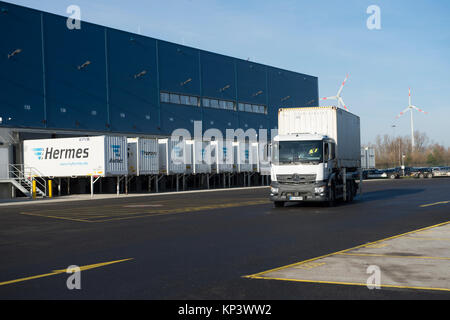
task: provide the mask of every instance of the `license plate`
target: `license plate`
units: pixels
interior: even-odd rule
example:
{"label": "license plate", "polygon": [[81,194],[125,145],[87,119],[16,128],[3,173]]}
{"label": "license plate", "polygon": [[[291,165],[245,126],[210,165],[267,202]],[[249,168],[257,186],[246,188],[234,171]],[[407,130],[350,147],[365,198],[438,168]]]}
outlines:
{"label": "license plate", "polygon": [[289,200],[294,201],[302,201],[303,199],[303,197],[296,197],[293,196],[289,197]]}

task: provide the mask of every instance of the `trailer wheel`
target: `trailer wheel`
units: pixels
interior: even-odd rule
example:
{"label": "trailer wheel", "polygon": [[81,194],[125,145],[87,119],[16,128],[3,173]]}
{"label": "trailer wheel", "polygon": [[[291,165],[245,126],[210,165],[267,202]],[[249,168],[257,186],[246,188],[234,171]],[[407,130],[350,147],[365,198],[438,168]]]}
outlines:
{"label": "trailer wheel", "polygon": [[432,173],[428,173],[427,176],[427,178],[431,179],[432,177],[433,179],[433,174]]}
{"label": "trailer wheel", "polygon": [[286,204],[282,201],[274,201],[274,207],[277,208],[284,207],[284,204]]}

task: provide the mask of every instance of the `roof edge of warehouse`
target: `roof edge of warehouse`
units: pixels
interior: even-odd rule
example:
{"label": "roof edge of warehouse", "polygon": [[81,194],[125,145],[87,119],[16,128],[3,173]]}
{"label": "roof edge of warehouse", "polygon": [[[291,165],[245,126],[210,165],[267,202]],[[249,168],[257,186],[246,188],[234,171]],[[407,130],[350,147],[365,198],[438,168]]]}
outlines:
{"label": "roof edge of warehouse", "polygon": [[[83,23],[86,23],[95,26],[99,27],[106,28],[120,32],[126,33],[140,37],[152,39],[163,42],[187,48],[198,50],[203,52],[216,54],[224,57],[252,63],[261,66],[274,68],[282,71],[294,73],[307,76],[313,78],[318,79],[318,77],[300,72],[286,69],[271,65],[258,62],[248,61],[244,59],[226,55],[224,54],[206,50],[190,46],[183,45],[178,43],[156,38],[149,36],[139,34],[100,24],[83,20],[79,20]],[[33,8],[4,1],[0,1],[0,5],[4,3],[15,6],[34,11],[62,18],[69,18],[62,15],[49,12],[38,9]]]}

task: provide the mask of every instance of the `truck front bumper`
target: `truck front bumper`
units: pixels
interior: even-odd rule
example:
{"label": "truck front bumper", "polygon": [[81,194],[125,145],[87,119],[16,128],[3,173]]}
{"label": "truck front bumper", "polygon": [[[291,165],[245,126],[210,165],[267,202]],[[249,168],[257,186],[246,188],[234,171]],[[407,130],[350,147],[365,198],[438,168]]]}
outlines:
{"label": "truck front bumper", "polygon": [[283,201],[285,202],[290,201],[294,202],[303,201],[328,201],[328,189],[326,183],[297,184],[281,184],[277,182],[273,182],[271,185],[270,201]]}

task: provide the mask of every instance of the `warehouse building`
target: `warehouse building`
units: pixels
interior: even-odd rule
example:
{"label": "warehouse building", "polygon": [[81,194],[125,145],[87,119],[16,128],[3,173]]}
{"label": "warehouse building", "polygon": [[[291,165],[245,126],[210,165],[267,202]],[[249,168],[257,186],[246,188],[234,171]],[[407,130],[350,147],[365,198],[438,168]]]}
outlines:
{"label": "warehouse building", "polygon": [[2,147],[0,154],[0,174],[6,174],[5,164],[23,164],[22,143],[24,139],[96,135],[121,135],[131,137],[168,137],[175,129],[184,128],[193,134],[194,122],[201,121],[203,131],[214,127],[224,132],[228,129],[271,129],[277,127],[277,111],[282,106],[318,106],[318,81],[317,77],[281,69],[205,51],[81,21],[81,29],[70,29],[67,25],[67,17],[60,16],[0,1],[0,30],[4,30],[0,44],[0,132]]}

